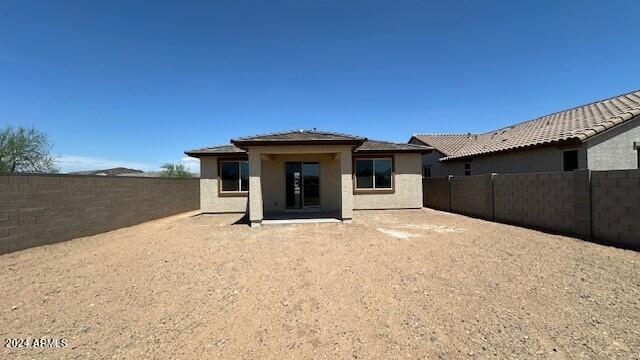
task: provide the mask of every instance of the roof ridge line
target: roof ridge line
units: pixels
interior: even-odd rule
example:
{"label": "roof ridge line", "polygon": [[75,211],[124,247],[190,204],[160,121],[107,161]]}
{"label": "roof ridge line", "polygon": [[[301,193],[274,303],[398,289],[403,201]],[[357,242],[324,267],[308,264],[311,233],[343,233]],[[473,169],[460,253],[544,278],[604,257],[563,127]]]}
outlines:
{"label": "roof ridge line", "polygon": [[474,133],[469,132],[465,133],[415,133],[411,136],[459,136],[478,135],[482,133]]}
{"label": "roof ridge line", "polygon": [[344,133],[335,132],[313,129],[295,129],[266,133],[250,135],[231,139],[232,143],[235,140],[242,140],[250,138],[268,136],[280,135],[294,133],[300,133],[304,132],[329,135],[334,135],[348,137],[359,139],[366,139],[368,138],[355,135]]}
{"label": "roof ridge line", "polygon": [[536,121],[544,118],[553,116],[558,114],[565,113],[578,109],[605,102],[606,101],[611,100],[632,94],[640,91],[640,89],[629,91],[622,94],[612,96],[602,99],[579,105],[563,110],[561,110],[542,115],[532,119],[526,120],[496,129],[477,134],[482,135],[500,131],[509,128],[519,125],[525,124],[529,122]]}
{"label": "roof ridge line", "polygon": [[[640,91],[640,88],[630,91],[617,95],[612,96],[602,99],[594,101],[589,102],[584,104],[575,106],[564,110],[557,111],[544,115],[540,116],[534,120],[549,116],[550,116],[561,113],[567,112],[580,108],[586,107],[590,105],[593,105],[597,103],[601,103],[606,101],[611,100],[625,96]],[[530,121],[532,120],[527,120]]]}
{"label": "roof ridge line", "polygon": [[292,129],[288,130],[284,130],[275,132],[267,133],[254,134],[245,136],[238,137],[231,140],[237,140],[245,138],[256,137],[270,135],[278,135],[290,133],[295,132],[300,132],[300,130],[305,130],[303,129]]}
{"label": "roof ridge line", "polygon": [[[544,118],[563,113],[566,113],[580,108],[584,108],[592,105],[602,103],[606,101],[628,96],[637,92],[640,92],[640,88],[630,91],[626,92],[622,94],[612,96],[602,99],[575,106],[567,109],[553,112],[533,118],[495,129],[483,132],[475,133],[468,133],[474,135],[484,135],[493,133],[516,126],[539,120]],[[448,134],[415,134],[412,136],[439,136],[458,135],[455,133]],[[640,108],[640,107],[632,107],[635,108]],[[617,116],[616,114],[611,117]]]}

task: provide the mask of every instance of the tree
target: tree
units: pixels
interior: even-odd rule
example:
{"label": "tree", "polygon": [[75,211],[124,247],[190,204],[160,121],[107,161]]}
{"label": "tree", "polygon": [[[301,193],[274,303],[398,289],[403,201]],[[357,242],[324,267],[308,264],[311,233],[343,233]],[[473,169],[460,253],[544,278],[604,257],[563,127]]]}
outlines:
{"label": "tree", "polygon": [[184,178],[190,178],[194,176],[185,165],[178,163],[167,163],[161,166],[161,177]]}
{"label": "tree", "polygon": [[28,128],[18,127],[17,129],[10,126],[0,130],[0,172],[25,172],[48,173],[57,173],[58,169],[55,164],[57,158],[50,153],[52,147],[47,134],[34,128]]}

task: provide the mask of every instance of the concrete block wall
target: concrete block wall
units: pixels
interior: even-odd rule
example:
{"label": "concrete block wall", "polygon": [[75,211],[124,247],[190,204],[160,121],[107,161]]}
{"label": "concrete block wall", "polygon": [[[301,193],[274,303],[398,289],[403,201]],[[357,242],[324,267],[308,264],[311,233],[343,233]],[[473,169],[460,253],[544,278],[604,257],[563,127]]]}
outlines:
{"label": "concrete block wall", "polygon": [[60,175],[21,174],[17,175],[0,174],[0,254],[6,253],[41,245],[54,243],[107,231],[187,211],[198,209],[200,196],[199,179],[178,179]]}
{"label": "concrete block wall", "polygon": [[[588,238],[622,247],[640,249],[640,169],[628,170],[604,171],[577,170],[570,172],[563,172],[489,175],[427,179],[423,181],[425,198],[424,202],[425,206],[447,211],[462,213],[508,223],[518,224]],[[450,202],[450,211],[442,205]]]}
{"label": "concrete block wall", "polygon": [[[494,180],[495,220],[536,227],[564,233],[588,236],[589,231],[588,214],[588,193],[589,179],[577,171],[570,172],[496,175]],[[581,214],[579,206],[584,205],[585,212]],[[578,190],[582,190],[583,194],[578,194]]]}
{"label": "concrete block wall", "polygon": [[424,206],[445,211],[450,211],[449,194],[449,177],[433,177],[431,178],[423,178],[423,202]]}
{"label": "concrete block wall", "polygon": [[455,212],[484,218],[493,219],[493,199],[492,180],[493,174],[486,174],[486,175],[450,177],[450,203],[451,211]]}
{"label": "concrete block wall", "polygon": [[635,170],[599,171],[593,171],[591,175],[592,209],[592,222],[593,236],[606,241],[623,245],[627,247],[640,248],[640,169]]}

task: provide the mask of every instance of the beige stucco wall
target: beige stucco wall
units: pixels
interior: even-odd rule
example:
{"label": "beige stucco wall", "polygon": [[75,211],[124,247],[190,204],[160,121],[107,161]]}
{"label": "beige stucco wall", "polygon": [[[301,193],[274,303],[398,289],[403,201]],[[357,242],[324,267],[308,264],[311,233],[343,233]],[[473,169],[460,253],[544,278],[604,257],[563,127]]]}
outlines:
{"label": "beige stucco wall", "polygon": [[249,206],[252,225],[260,221],[263,217],[263,212],[283,211],[285,204],[284,185],[284,161],[321,161],[321,210],[340,210],[342,219],[352,219],[352,198],[351,157],[352,147],[348,145],[284,145],[282,146],[252,146],[247,149],[249,155],[250,181],[250,193]]}
{"label": "beige stucco wall", "polygon": [[340,162],[335,155],[327,154],[275,154],[271,156],[271,159],[262,159],[262,176],[263,200],[264,212],[281,212],[285,210],[285,162],[318,162],[320,166],[320,209],[327,211],[336,211],[341,209]]}
{"label": "beige stucco wall", "polygon": [[543,172],[556,172],[564,170],[564,151],[573,150],[578,150],[578,164],[579,168],[587,168],[587,150],[585,145],[572,147],[564,147],[550,146],[517,151],[506,152],[489,155],[480,156],[470,159],[438,162],[438,159],[443,155],[436,151],[423,155],[423,166],[431,165],[432,170],[431,177],[438,177],[451,175],[458,176],[465,176],[464,163],[471,163],[471,175],[480,175],[490,173],[511,174],[520,173]]}
{"label": "beige stucco wall", "polygon": [[246,212],[248,199],[246,196],[242,197],[220,197],[218,194],[218,169],[216,156],[200,157],[201,165],[200,194],[200,207],[202,212],[211,213]]}
{"label": "beige stucco wall", "polygon": [[638,150],[634,149],[634,142],[640,142],[640,116],[613,128],[591,139],[587,142],[588,154],[588,165],[590,170],[613,170],[636,169],[639,167],[638,160]]}
{"label": "beige stucco wall", "polygon": [[417,153],[411,153],[409,154],[394,154],[395,174],[393,180],[395,189],[394,193],[384,194],[358,194],[354,195],[354,209],[390,209],[413,208],[422,208],[422,193],[421,154]]}
{"label": "beige stucco wall", "polygon": [[[284,162],[295,161],[320,162],[320,195],[321,209],[327,211],[341,211],[342,219],[351,219],[353,209],[387,209],[422,208],[421,154],[395,154],[394,194],[353,194],[352,155],[352,146],[334,146],[318,145],[316,146],[265,146],[249,148],[250,188],[249,196],[255,196],[249,218],[253,221],[261,220],[264,212],[282,212],[285,206]],[[245,212],[250,204],[248,197],[218,197],[218,177],[217,157],[201,157],[201,211],[214,213],[229,212]]]}

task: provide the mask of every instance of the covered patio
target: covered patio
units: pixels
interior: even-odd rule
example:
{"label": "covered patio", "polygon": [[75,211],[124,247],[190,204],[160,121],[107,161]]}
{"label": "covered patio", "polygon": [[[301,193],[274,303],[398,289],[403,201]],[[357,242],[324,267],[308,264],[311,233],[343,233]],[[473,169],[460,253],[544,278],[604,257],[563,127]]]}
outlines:
{"label": "covered patio", "polygon": [[247,146],[249,169],[249,219],[252,226],[259,226],[263,220],[304,219],[314,219],[333,218],[345,221],[351,221],[353,209],[352,146],[344,145],[279,145],[277,146]]}

